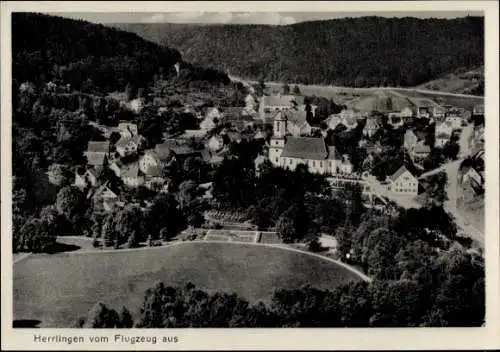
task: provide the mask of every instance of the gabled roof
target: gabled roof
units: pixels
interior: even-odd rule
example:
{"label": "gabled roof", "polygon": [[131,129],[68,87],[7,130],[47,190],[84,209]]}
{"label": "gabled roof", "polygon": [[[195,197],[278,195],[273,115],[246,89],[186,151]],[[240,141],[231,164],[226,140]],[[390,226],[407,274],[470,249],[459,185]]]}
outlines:
{"label": "gabled roof", "polygon": [[137,145],[141,143],[143,137],[139,135],[135,135],[131,137],[125,137],[127,138],[122,137],[116,142],[115,146],[118,147],[125,147],[127,144],[132,143],[137,144]]}
{"label": "gabled roof", "polygon": [[[404,165],[400,167],[394,174],[389,177],[391,181],[395,181],[400,177],[406,172],[410,173]],[[413,174],[412,176],[414,177]]]}
{"label": "gabled roof", "polygon": [[319,160],[323,160],[327,158],[328,154],[325,142],[323,138],[305,137],[288,137],[286,141],[282,156],[283,157],[299,158],[304,159]]}
{"label": "gabled roof", "polygon": [[87,152],[97,152],[108,153],[110,148],[110,144],[109,141],[89,141],[88,144]]}
{"label": "gabled roof", "polygon": [[167,139],[164,143],[158,144],[155,147],[155,152],[158,159],[163,160],[167,159],[170,155],[170,152],[175,148],[179,146],[177,141],[172,139]]}

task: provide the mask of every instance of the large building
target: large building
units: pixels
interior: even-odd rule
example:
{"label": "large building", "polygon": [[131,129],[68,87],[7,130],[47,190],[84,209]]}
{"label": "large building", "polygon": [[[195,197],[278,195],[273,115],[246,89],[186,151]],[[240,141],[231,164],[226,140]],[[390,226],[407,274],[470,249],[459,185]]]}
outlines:
{"label": "large building", "polygon": [[327,147],[324,138],[308,137],[296,137],[287,135],[287,119],[286,114],[278,113],[274,120],[274,134],[270,142],[269,155],[269,159],[274,166],[295,170],[298,165],[307,165],[310,172],[320,174],[337,174],[348,171],[352,171],[349,160],[343,159],[338,153],[334,147]]}

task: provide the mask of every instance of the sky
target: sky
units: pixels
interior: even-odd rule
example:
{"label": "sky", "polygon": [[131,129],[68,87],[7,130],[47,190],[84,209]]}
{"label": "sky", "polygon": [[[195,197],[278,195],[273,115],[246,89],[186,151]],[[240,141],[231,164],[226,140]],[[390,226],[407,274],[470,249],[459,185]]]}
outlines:
{"label": "sky", "polygon": [[97,23],[187,23],[210,24],[253,24],[284,25],[307,21],[331,19],[349,17],[375,16],[390,17],[408,17],[406,16],[421,18],[449,18],[464,17],[468,15],[482,16],[482,13],[474,12],[451,11],[441,12],[425,12],[410,11],[406,12],[166,12],[160,13],[142,12],[116,12],[74,13],[70,12],[58,13],[52,12],[49,14],[76,19],[81,19]]}

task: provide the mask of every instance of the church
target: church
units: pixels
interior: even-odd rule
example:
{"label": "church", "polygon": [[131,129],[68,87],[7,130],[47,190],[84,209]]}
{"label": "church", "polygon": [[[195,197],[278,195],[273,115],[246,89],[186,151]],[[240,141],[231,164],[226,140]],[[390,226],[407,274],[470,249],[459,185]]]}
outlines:
{"label": "church", "polygon": [[352,173],[352,165],[348,159],[340,156],[335,147],[326,145],[324,138],[308,137],[298,137],[287,135],[287,125],[288,121],[286,115],[280,112],[275,116],[273,130],[273,137],[271,138],[269,152],[269,159],[274,166],[295,170],[298,165],[307,165],[311,173],[328,175]]}

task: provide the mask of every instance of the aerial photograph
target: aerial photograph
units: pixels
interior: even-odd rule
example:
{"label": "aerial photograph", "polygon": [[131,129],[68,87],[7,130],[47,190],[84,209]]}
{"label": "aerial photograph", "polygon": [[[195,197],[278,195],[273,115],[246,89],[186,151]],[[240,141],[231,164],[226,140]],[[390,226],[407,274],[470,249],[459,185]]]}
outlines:
{"label": "aerial photograph", "polygon": [[402,12],[15,12],[11,13],[12,71],[12,250],[12,292],[12,328],[298,328],[485,327],[485,20],[483,12],[421,12],[410,10]]}

